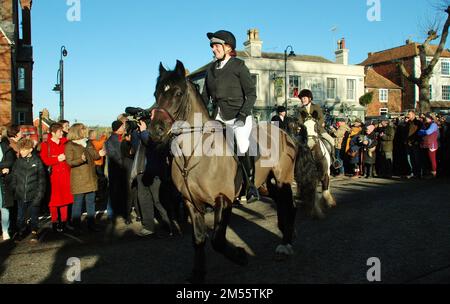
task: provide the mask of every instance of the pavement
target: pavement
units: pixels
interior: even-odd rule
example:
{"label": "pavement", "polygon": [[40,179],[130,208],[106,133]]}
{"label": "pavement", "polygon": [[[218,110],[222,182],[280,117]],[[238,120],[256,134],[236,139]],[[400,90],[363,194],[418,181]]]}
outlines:
{"label": "pavement", "polygon": [[[337,207],[328,211],[326,219],[320,221],[307,218],[302,208],[298,210],[296,225],[295,254],[290,258],[281,262],[275,259],[275,249],[280,240],[275,207],[269,199],[235,208],[226,237],[236,245],[244,247],[249,255],[249,264],[243,267],[235,265],[213,250],[209,242],[206,247],[207,267],[206,283],[223,284],[249,284],[369,283],[367,278],[373,264],[368,259],[373,258],[380,262],[379,277],[381,284],[404,283],[450,283],[450,179],[424,180],[384,179],[352,179],[341,177],[332,180],[332,190],[337,202]],[[129,226],[120,220],[115,223],[108,223],[104,217],[99,221],[103,232],[91,233],[84,231],[78,238],[69,234],[53,233],[50,228],[50,223],[44,223],[39,244],[30,244],[26,239],[18,244],[10,241],[0,242],[0,283],[79,283],[84,284],[103,283],[126,284],[134,283],[165,284],[184,283],[191,270],[193,257],[190,225],[185,226],[183,236],[170,236],[164,233],[142,237],[138,235],[140,223],[135,221]],[[212,225],[212,214],[207,214],[207,222]],[[80,276],[76,275],[77,260],[79,264]]]}

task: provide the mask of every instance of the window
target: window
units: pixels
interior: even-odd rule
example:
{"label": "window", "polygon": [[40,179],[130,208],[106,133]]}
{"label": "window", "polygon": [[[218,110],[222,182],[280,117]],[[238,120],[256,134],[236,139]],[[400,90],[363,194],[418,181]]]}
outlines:
{"label": "window", "polygon": [[337,79],[335,78],[328,78],[327,81],[327,99],[336,99],[336,95],[337,95],[336,91],[337,87]]}
{"label": "window", "polygon": [[380,108],[379,110],[380,116],[383,115],[387,115],[389,111],[388,112],[388,108]]}
{"label": "window", "polygon": [[380,89],[379,92],[379,101],[385,103],[389,102],[388,101],[388,95],[389,93],[387,89]]}
{"label": "window", "polygon": [[323,85],[321,81],[322,80],[317,80],[312,83],[311,89],[315,101],[322,101],[323,99]]}
{"label": "window", "polygon": [[17,121],[18,125],[22,125],[25,124],[25,113],[23,112],[17,112]]}
{"label": "window", "polygon": [[450,101],[450,86],[446,85],[448,86],[442,86],[442,99],[446,101]]}
{"label": "window", "polygon": [[296,98],[299,96],[300,78],[299,76],[289,76],[289,98]]}
{"label": "window", "polygon": [[25,90],[25,68],[20,67],[19,69],[18,67],[18,90],[22,91]]}
{"label": "window", "polygon": [[441,74],[444,75],[450,76],[450,62],[448,61],[442,61],[441,64]]}
{"label": "window", "polygon": [[347,100],[355,100],[356,90],[356,80],[352,79],[347,79]]}

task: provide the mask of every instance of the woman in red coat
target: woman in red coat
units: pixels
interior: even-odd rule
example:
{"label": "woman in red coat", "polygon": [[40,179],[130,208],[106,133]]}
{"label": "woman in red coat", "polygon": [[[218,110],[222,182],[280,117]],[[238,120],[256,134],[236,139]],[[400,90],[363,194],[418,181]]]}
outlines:
{"label": "woman in red coat", "polygon": [[[65,144],[68,140],[63,137],[63,127],[60,123],[55,123],[50,126],[51,137],[49,136],[48,140],[42,143],[40,154],[41,158],[45,165],[51,168],[50,178],[51,192],[49,206],[51,215],[52,225],[54,230],[64,230],[67,221],[68,207],[72,204],[74,199],[71,193],[70,182],[70,166],[66,163],[65,150]],[[58,207],[61,215],[61,227],[58,227]]]}

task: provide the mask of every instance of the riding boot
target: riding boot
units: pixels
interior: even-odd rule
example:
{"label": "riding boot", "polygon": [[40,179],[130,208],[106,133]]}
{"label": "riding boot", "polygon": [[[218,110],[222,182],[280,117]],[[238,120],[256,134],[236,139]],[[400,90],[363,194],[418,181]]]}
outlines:
{"label": "riding boot", "polygon": [[259,193],[255,185],[254,184],[254,180],[255,166],[254,157],[250,157],[247,152],[244,156],[240,156],[238,157],[242,168],[243,169],[244,179],[245,182],[244,185],[246,193],[247,203],[250,203],[256,201],[260,199]]}

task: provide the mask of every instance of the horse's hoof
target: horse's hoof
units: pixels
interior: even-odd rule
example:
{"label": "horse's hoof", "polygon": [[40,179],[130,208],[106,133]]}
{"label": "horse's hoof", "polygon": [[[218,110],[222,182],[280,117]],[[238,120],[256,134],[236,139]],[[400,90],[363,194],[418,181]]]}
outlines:
{"label": "horse's hoof", "polygon": [[294,251],[292,245],[290,244],[286,244],[288,245],[279,245],[276,249],[275,254],[276,252],[275,259],[275,260],[279,261],[283,261],[288,259],[289,258],[294,255]]}

